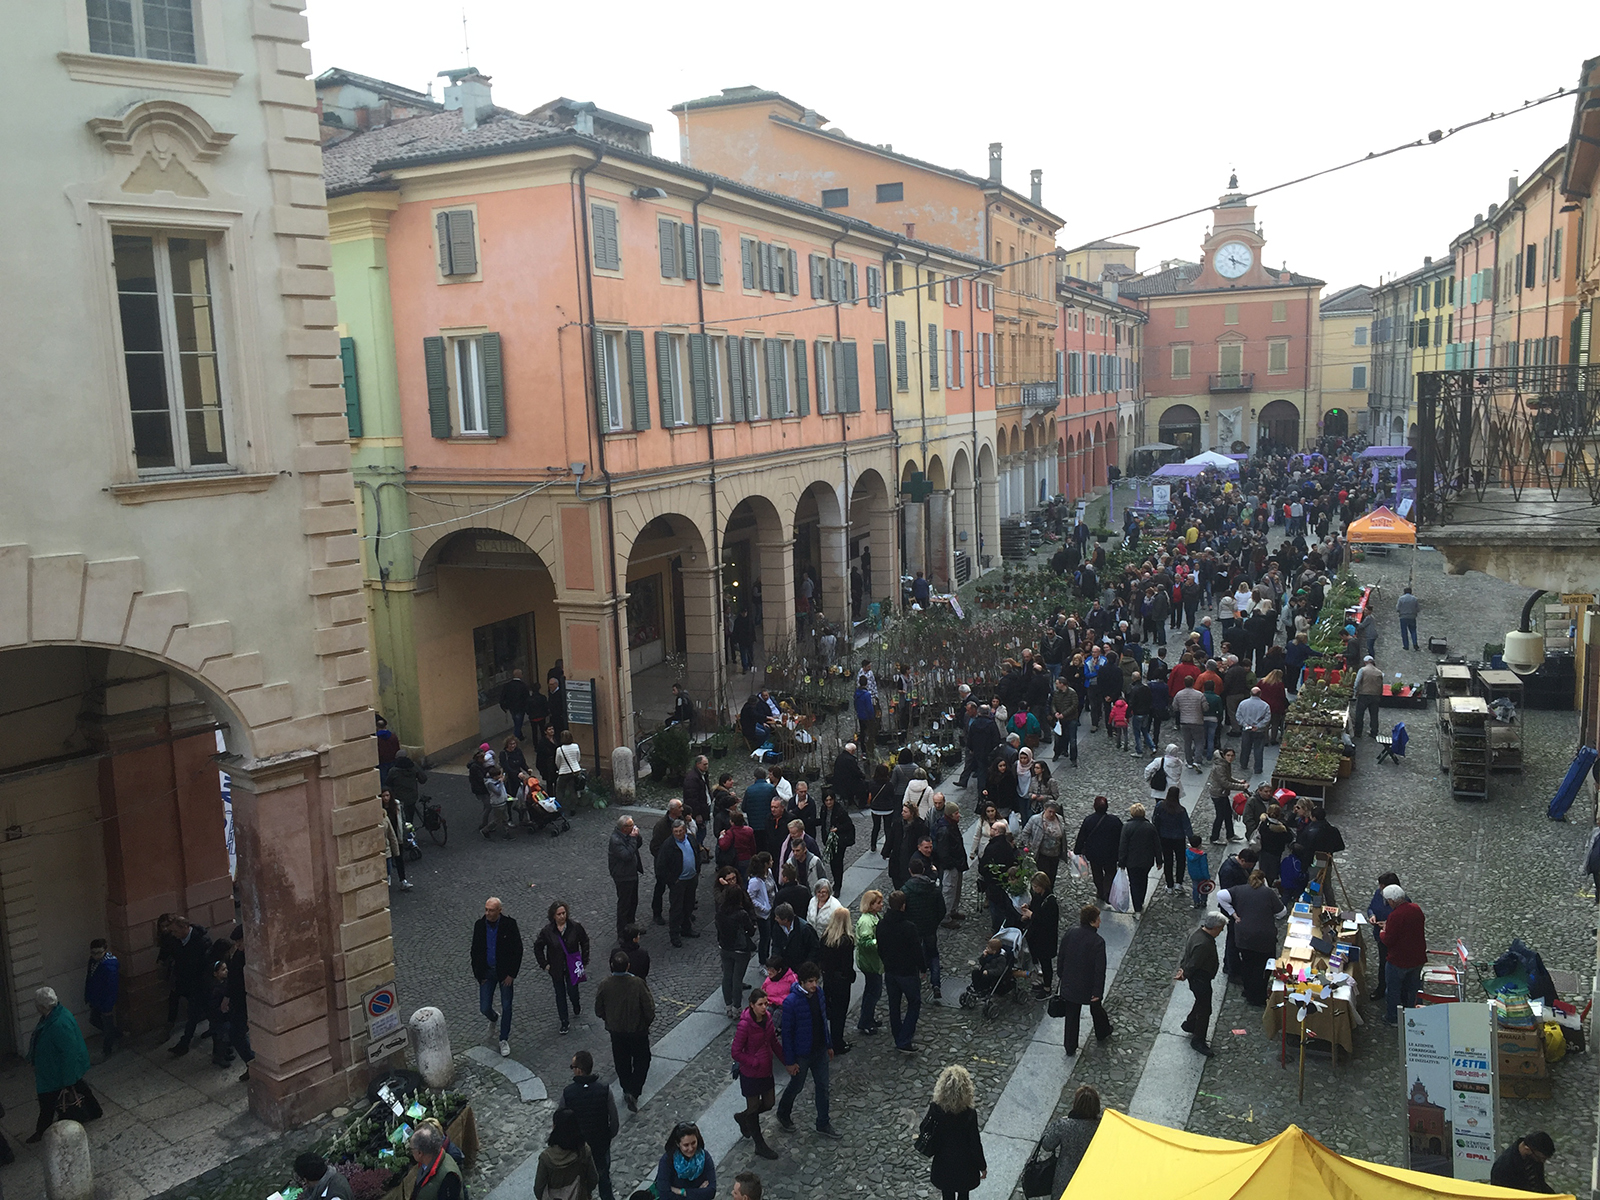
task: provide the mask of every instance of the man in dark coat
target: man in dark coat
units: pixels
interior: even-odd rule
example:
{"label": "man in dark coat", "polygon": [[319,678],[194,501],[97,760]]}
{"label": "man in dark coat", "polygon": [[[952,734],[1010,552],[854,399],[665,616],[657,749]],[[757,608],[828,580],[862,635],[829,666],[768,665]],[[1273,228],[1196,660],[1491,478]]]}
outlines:
{"label": "man in dark coat", "polygon": [[1191,1035],[1191,1047],[1209,1058],[1214,1052],[1207,1039],[1212,1012],[1212,984],[1220,966],[1215,942],[1227,923],[1223,914],[1212,912],[1203,917],[1198,928],[1191,933],[1185,947],[1175,979],[1187,982],[1194,999],[1192,1010],[1182,1025],[1182,1029]]}
{"label": "man in dark coat", "polygon": [[844,745],[834,763],[832,771],[832,785],[836,796],[847,803],[863,804],[868,796],[867,780],[862,771],[853,741]]}
{"label": "man in dark coat", "polygon": [[709,779],[709,758],[705,755],[698,755],[683,778],[683,801],[690,814],[696,819],[696,844],[702,844],[706,833],[711,827],[711,807],[710,802],[712,786]]}
{"label": "man in dark coat", "polygon": [[608,842],[608,873],[613,880],[617,895],[616,926],[619,941],[625,940],[625,930],[636,918],[640,876],[644,871],[641,852],[642,836],[631,816],[620,816]]}
{"label": "man in dark coat", "polygon": [[[471,965],[480,990],[480,1012],[489,1022],[492,1036],[497,1036],[503,1055],[509,1055],[509,1033],[511,1025],[514,986],[523,957],[523,945],[517,922],[504,914],[500,898],[490,897],[485,903],[484,916],[478,919],[473,930],[470,952]],[[493,1002],[498,986],[502,1007],[500,1015],[495,1013]]]}
{"label": "man in dark coat", "polygon": [[173,916],[169,922],[168,932],[176,944],[172,957],[175,992],[186,1000],[187,1021],[181,1038],[168,1052],[176,1057],[188,1053],[198,1022],[208,1016],[212,974],[210,952],[211,943],[204,926],[193,924],[181,916]]}
{"label": "man in dark coat", "polygon": [[1002,735],[991,708],[987,704],[979,707],[977,714],[969,724],[967,732],[967,755],[961,776],[956,783],[957,787],[965,788],[974,772],[981,779],[985,774],[991,753],[1001,741]]}
{"label": "man in dark coat", "polygon": [[1491,1168],[1490,1183],[1496,1186],[1538,1193],[1551,1193],[1555,1191],[1546,1182],[1544,1164],[1556,1152],[1553,1140],[1547,1132],[1536,1131],[1515,1140],[1495,1160]]}
{"label": "man in dark coat", "polygon": [[[1257,852],[1246,847],[1225,859],[1218,869],[1216,885],[1218,891],[1247,887],[1250,874],[1258,860]],[[1227,930],[1223,958],[1223,971],[1228,977],[1242,980],[1241,968],[1233,923],[1229,922]]]}
{"label": "man in dark coat", "polygon": [[586,1050],[578,1050],[573,1056],[571,1062],[572,1081],[563,1090],[561,1106],[576,1113],[585,1141],[591,1150],[599,1177],[599,1193],[603,1200],[614,1200],[610,1175],[610,1145],[619,1131],[619,1118],[614,1097],[609,1087],[601,1083],[595,1073],[592,1054]]}
{"label": "man in dark coat", "polygon": [[528,703],[531,690],[522,677],[521,669],[513,670],[511,678],[503,685],[498,702],[500,708],[508,714],[512,721],[514,734],[519,741],[523,738],[523,730],[528,708]]}
{"label": "man in dark coat", "polygon": [[773,913],[773,950],[791,970],[797,970],[805,962],[816,963],[820,955],[820,939],[810,923],[805,920],[803,914],[797,915],[792,905],[785,903],[775,906]]}
{"label": "man in dark coat", "polygon": [[1059,994],[1066,1008],[1064,1038],[1065,1050],[1069,1056],[1078,1053],[1081,1008],[1088,1005],[1096,1038],[1101,1042],[1113,1035],[1113,1028],[1103,1006],[1107,969],[1106,945],[1098,932],[1101,913],[1095,905],[1086,905],[1080,910],[1078,925],[1063,935],[1058,954]]}

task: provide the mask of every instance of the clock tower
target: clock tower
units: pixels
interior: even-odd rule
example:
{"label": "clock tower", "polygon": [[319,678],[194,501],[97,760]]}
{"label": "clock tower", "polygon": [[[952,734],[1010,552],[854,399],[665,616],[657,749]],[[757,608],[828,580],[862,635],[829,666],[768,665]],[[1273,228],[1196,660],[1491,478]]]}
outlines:
{"label": "clock tower", "polygon": [[1278,273],[1267,270],[1262,261],[1263,240],[1255,221],[1255,207],[1246,203],[1246,195],[1238,190],[1237,174],[1230,176],[1227,192],[1221,196],[1213,212],[1212,228],[1202,247],[1202,271],[1190,286],[1195,290],[1241,288],[1275,285],[1279,282]]}

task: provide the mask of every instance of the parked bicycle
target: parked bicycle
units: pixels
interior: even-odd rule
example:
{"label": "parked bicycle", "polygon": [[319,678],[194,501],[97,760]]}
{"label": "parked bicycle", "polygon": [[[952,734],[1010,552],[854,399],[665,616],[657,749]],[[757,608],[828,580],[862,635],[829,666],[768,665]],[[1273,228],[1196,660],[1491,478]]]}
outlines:
{"label": "parked bicycle", "polygon": [[[422,823],[434,844],[442,848],[446,845],[448,837],[448,824],[441,807],[432,801],[432,797],[425,794],[420,797],[422,812]],[[416,857],[421,857],[419,848]]]}

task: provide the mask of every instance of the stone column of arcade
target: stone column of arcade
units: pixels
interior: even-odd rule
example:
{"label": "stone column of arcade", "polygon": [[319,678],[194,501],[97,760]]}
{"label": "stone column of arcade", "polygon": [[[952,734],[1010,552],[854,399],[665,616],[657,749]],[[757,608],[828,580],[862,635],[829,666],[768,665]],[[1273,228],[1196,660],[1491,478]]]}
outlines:
{"label": "stone column of arcade", "polygon": [[948,591],[952,589],[954,538],[953,513],[953,494],[949,489],[932,492],[928,501],[930,562],[927,569],[933,588],[939,591]]}
{"label": "stone column of arcade", "polygon": [[779,652],[792,645],[796,635],[793,545],[783,541],[763,541],[756,543],[760,558],[759,575],[762,589],[763,643],[769,655]]}
{"label": "stone column of arcade", "polygon": [[[926,544],[925,522],[926,504],[902,498],[902,513],[904,544],[904,574],[914,575],[917,570],[927,570],[925,550]],[[890,589],[898,596],[898,587],[893,586],[893,577],[898,575],[897,565],[887,578],[884,585],[875,580],[876,598],[880,598]],[[890,564],[874,553],[875,565],[879,563]]]}
{"label": "stone column of arcade", "polygon": [[726,705],[723,686],[722,629],[717,607],[721,573],[716,566],[682,568],[685,615],[685,685],[698,710],[711,722]]}
{"label": "stone column of arcade", "polygon": [[819,525],[821,590],[817,600],[821,619],[837,625],[849,623],[850,587],[848,557],[848,526],[842,523],[830,524],[824,522]]}

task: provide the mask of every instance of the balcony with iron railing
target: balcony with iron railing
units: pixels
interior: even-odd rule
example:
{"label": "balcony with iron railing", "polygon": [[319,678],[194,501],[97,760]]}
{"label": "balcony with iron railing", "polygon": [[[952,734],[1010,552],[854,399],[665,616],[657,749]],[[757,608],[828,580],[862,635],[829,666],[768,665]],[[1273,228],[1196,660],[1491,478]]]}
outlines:
{"label": "balcony with iron railing", "polygon": [[1208,379],[1210,393],[1227,393],[1250,392],[1253,388],[1254,372],[1225,372],[1209,374]]}

